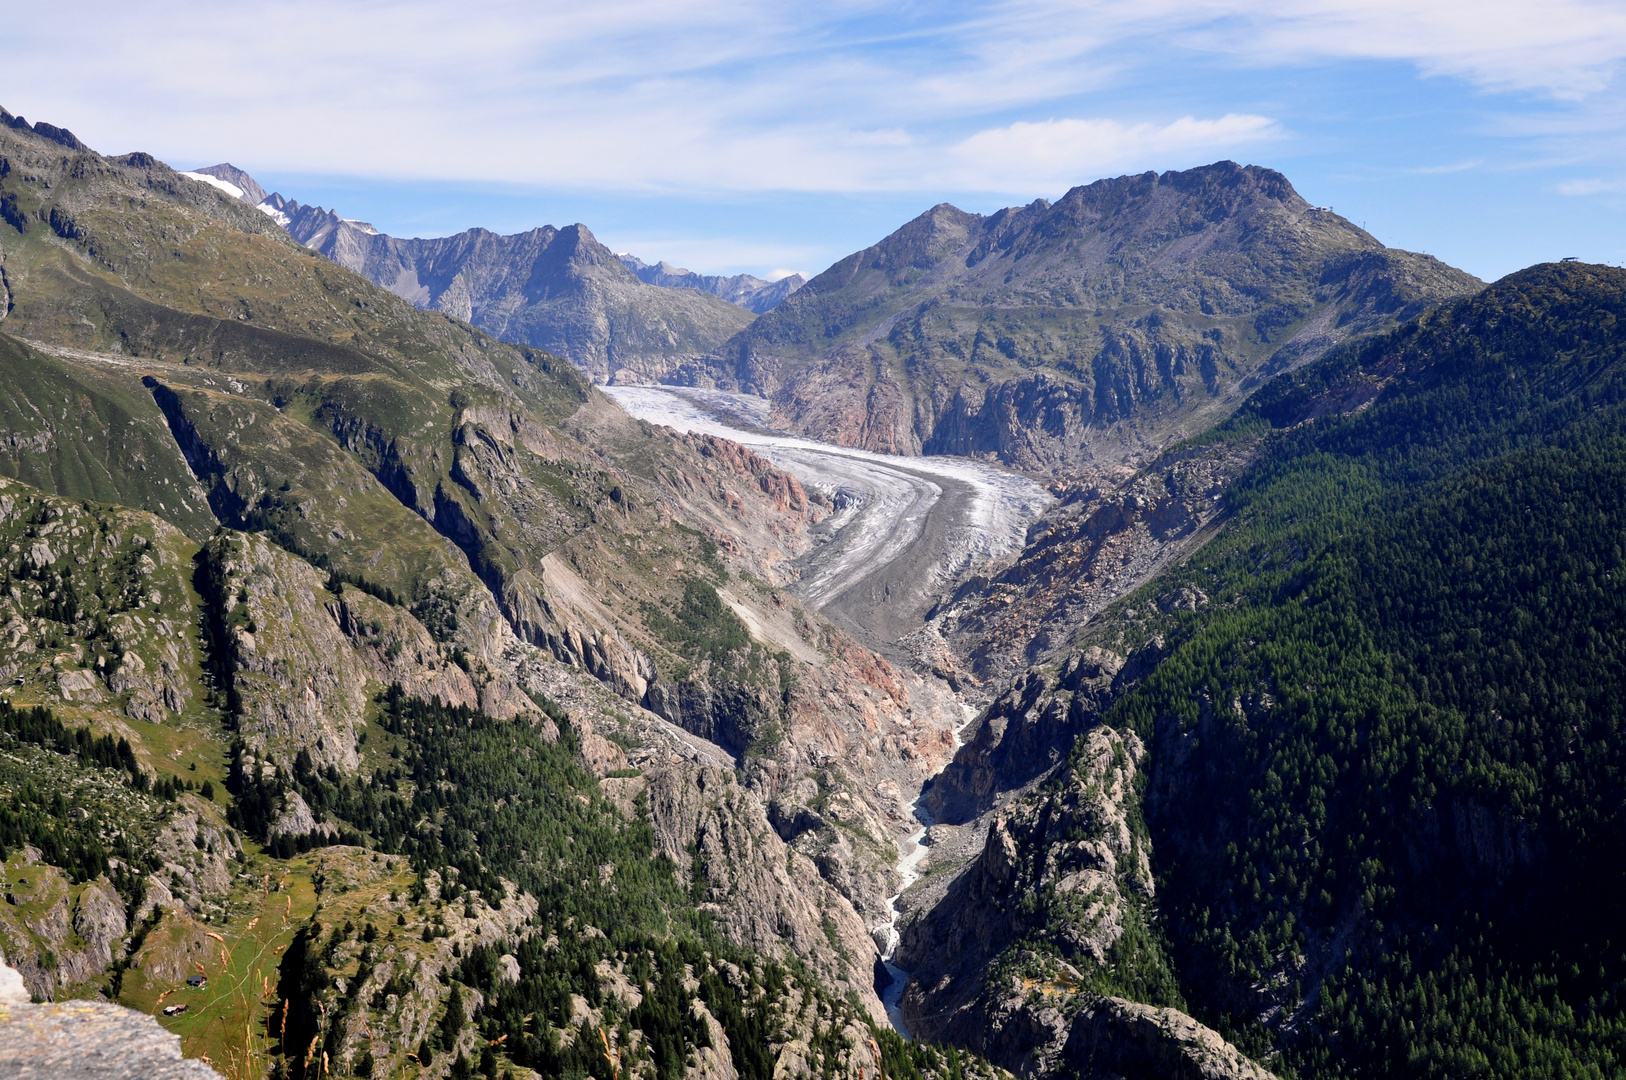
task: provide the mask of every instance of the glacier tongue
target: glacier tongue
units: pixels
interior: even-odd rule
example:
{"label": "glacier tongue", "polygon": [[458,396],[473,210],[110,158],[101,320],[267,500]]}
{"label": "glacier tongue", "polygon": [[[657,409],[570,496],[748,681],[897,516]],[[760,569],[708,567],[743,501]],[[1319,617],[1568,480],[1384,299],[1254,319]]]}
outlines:
{"label": "glacier tongue", "polygon": [[837,513],[819,527],[826,542],[800,560],[801,578],[791,589],[801,599],[884,651],[918,627],[922,616],[959,575],[975,565],[1020,551],[1028,527],[1053,499],[1038,481],[979,461],[941,456],[896,457],[780,434],[767,427],[770,403],[758,397],[712,390],[658,386],[609,386],[601,388],[633,416],[684,431],[720,436],[741,443],[835,501]]}

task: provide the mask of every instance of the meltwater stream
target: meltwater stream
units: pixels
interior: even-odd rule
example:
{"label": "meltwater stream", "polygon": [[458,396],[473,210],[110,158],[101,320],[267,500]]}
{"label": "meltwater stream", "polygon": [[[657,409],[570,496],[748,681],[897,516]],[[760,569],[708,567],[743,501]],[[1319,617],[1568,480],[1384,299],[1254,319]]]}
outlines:
{"label": "meltwater stream", "polygon": [[[905,839],[900,849],[901,855],[896,866],[900,876],[899,891],[887,899],[889,918],[886,947],[881,956],[881,963],[889,979],[880,996],[887,1015],[895,1030],[906,1038],[913,1038],[901,1011],[901,999],[910,974],[891,962],[902,939],[897,927],[901,897],[920,877],[919,867],[929,852],[927,834],[934,821],[924,805],[924,792],[916,800],[912,811],[920,827]],[[966,711],[965,722],[954,729],[953,740],[955,753],[964,744],[963,735],[977,711],[969,706],[962,706]]]}
{"label": "meltwater stream", "polygon": [[[867,452],[785,435],[769,428],[769,402],[753,396],[679,387],[617,386],[601,388],[634,417],[682,431],[721,436],[743,444],[829,498],[838,510],[817,528],[822,543],[798,560],[800,579],[789,588],[798,598],[882,653],[901,659],[897,639],[919,628],[926,613],[949,584],[967,568],[1020,550],[1028,527],[1052,500],[1043,487],[1032,479],[969,459],[931,456],[904,458]],[[888,898],[889,921],[882,961],[889,980],[881,995],[888,1017],[901,1035],[910,1035],[898,1007],[909,974],[891,962],[900,941],[896,925],[901,894],[919,879],[919,866],[927,854],[928,814],[918,798],[913,811],[920,826],[903,841],[897,866],[901,881],[898,893]],[[964,721],[954,731],[955,749],[960,745]]]}

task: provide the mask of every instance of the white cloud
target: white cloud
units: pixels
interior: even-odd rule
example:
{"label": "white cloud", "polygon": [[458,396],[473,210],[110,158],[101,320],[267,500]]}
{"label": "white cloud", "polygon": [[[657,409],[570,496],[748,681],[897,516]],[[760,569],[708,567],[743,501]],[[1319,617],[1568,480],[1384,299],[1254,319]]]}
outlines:
{"label": "white cloud", "polygon": [[1406,61],[1428,74],[1458,76],[1486,88],[1532,90],[1573,99],[1605,91],[1626,55],[1626,8],[1614,0],[1297,0],[1290,4],[1245,0],[1007,0],[1004,8],[1027,36],[1034,26],[1048,26],[1048,51],[1066,51],[1069,41],[1078,56],[1137,36],[1160,35],[1167,45],[1203,48],[1261,64],[1305,63],[1332,58]]}
{"label": "white cloud", "polygon": [[1266,117],[1231,113],[1216,119],[1181,118],[1166,124],[1143,123],[1128,125],[1109,119],[1062,119],[1039,122],[1019,121],[1007,126],[980,131],[952,147],[953,166],[942,179],[947,186],[968,190],[1021,191],[1039,189],[1056,191],[1109,172],[1180,164],[1283,137],[1279,124]]}
{"label": "white cloud", "polygon": [[1568,196],[1585,196],[1626,192],[1626,180],[1583,179],[1558,183],[1557,188],[1559,193]]}
{"label": "white cloud", "polygon": [[1430,74],[1459,76],[1491,89],[1535,90],[1565,98],[1579,98],[1606,90],[1626,53],[1626,7],[1610,0],[1432,0],[1307,0],[1282,17],[1251,19],[1265,31],[1259,45],[1265,54],[1280,50],[1308,55],[1406,60]]}
{"label": "white cloud", "polygon": [[[455,6],[421,0],[271,0],[252,6],[169,0],[134,5],[103,0],[59,0],[10,13],[0,49],[12,109],[68,126],[101,150],[147,149],[187,166],[227,159],[251,169],[586,188],[708,192],[787,190],[830,192],[915,191],[943,185],[1032,196],[1125,168],[1170,167],[1287,137],[1272,119],[1236,113],[1201,120],[1199,103],[1222,88],[1197,86],[1184,102],[1126,108],[1091,104],[1099,92],[1195,61],[1266,68],[1340,60],[1399,61],[1492,90],[1517,90],[1580,103],[1610,98],[1626,48],[1626,7],[1613,0],[1299,0],[1291,6],[1251,0],[1009,0],[982,4],[898,5],[872,0],[829,0],[821,5],[764,4],[739,0],[472,0]],[[73,48],[59,47],[63,25],[75,27]]]}
{"label": "white cloud", "polygon": [[1412,174],[1421,175],[1442,175],[1466,172],[1484,165],[1483,159],[1474,159],[1445,165],[1419,167],[1409,170]]}

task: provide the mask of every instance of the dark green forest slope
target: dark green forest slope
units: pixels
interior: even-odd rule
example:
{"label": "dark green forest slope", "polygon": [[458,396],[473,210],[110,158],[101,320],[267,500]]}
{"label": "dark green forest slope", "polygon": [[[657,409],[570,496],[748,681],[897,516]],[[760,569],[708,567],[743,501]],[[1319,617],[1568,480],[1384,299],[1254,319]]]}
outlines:
{"label": "dark green forest slope", "polygon": [[[1227,495],[1233,523],[1215,544],[1123,605],[1096,633],[1133,646],[1152,638],[1164,660],[1108,713],[1108,723],[1137,732],[1153,751],[1145,797],[1164,924],[1192,1010],[1285,1073],[1307,1076],[1613,1076],[1626,1069],[1626,741],[1626,552],[1626,272],[1596,266],[1537,266],[1264,388],[1211,439],[1266,438],[1260,460]],[[1195,610],[1161,614],[1147,599],[1194,586],[1208,599]]]}

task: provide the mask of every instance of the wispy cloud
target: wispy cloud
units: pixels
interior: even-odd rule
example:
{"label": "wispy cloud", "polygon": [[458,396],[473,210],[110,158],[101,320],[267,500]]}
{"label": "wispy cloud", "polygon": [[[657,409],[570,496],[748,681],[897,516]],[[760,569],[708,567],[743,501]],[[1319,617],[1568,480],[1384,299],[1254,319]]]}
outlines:
{"label": "wispy cloud", "polygon": [[1408,171],[1416,175],[1444,175],[1465,172],[1480,167],[1485,163],[1483,159],[1477,158],[1472,160],[1442,165],[1417,167]]}
{"label": "wispy cloud", "polygon": [[[479,0],[452,6],[420,0],[275,0],[251,6],[172,0],[133,5],[97,0],[61,0],[10,15],[0,53],[14,110],[25,106],[111,150],[145,147],[195,166],[194,154],[298,171],[636,190],[874,192],[952,185],[972,191],[1048,194],[1107,170],[1170,165],[1199,153],[1228,157],[1290,136],[1280,119],[1191,102],[1099,107],[1095,96],[1190,62],[1270,69],[1338,60],[1404,62],[1424,73],[1584,107],[1613,95],[1626,51],[1626,9],[1614,0],[1308,0],[1286,6],[1253,0],[1010,0],[901,6],[865,0],[792,5],[723,0],[602,0],[594,4]],[[60,47],[62,26],[75,27],[72,48]]]}
{"label": "wispy cloud", "polygon": [[1593,178],[1562,182],[1557,185],[1558,193],[1568,196],[1585,196],[1626,192],[1626,180],[1615,179],[1611,180]]}
{"label": "wispy cloud", "polygon": [[941,176],[945,186],[969,190],[1054,190],[1067,187],[1079,179],[1114,171],[1182,165],[1214,153],[1248,148],[1284,136],[1279,123],[1263,116],[1231,114],[1215,119],[1181,118],[1162,125],[1150,123],[1127,124],[1108,119],[1057,119],[1038,122],[1019,121],[1003,127],[980,131],[951,148],[952,166]]}

